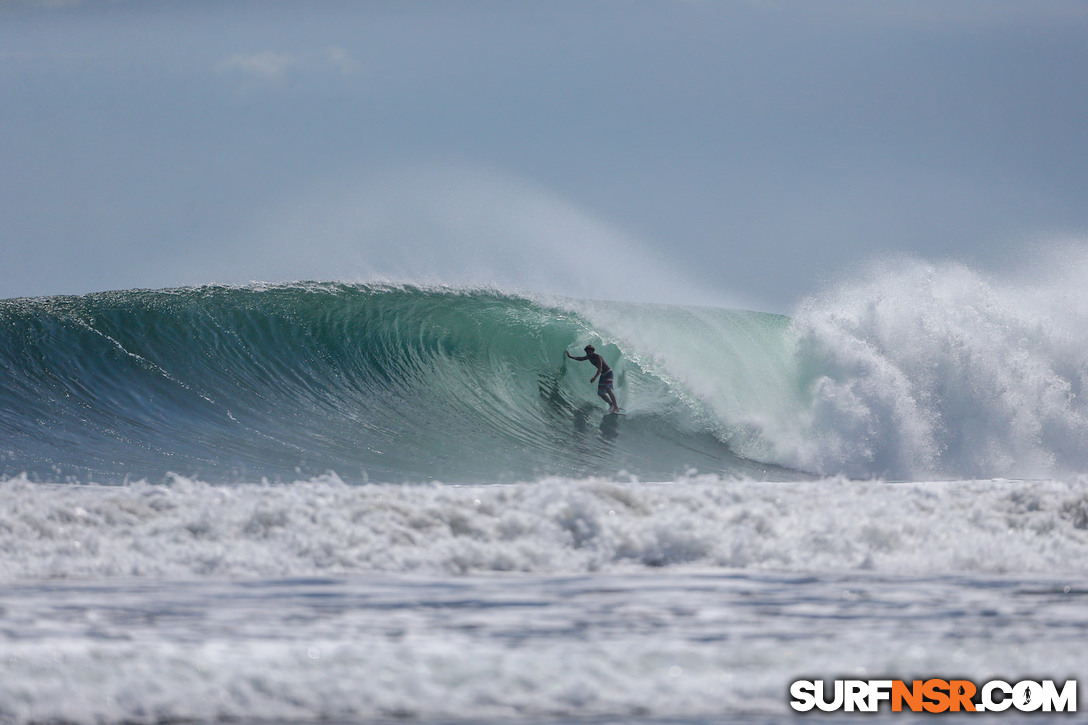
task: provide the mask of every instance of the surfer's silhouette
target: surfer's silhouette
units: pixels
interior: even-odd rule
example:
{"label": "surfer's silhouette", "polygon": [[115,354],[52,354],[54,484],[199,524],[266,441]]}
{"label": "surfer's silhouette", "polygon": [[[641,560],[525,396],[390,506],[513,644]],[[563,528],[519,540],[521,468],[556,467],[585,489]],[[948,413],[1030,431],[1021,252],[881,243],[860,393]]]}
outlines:
{"label": "surfer's silhouette", "polygon": [[590,383],[598,380],[598,395],[610,405],[609,413],[619,413],[620,409],[613,392],[613,372],[600,355],[595,352],[595,348],[591,345],[587,345],[584,349],[587,355],[578,357],[570,355],[569,350],[565,353],[569,358],[578,361],[590,360],[597,368],[597,373],[591,378]]}

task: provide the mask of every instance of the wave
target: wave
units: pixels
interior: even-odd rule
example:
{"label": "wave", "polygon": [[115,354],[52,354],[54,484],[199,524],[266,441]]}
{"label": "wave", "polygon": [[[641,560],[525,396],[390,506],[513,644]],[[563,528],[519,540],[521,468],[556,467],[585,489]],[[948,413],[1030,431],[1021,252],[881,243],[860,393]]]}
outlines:
{"label": "wave", "polygon": [[[333,471],[345,481],[487,483],[535,480],[548,476],[672,479],[695,471],[727,477],[784,480],[827,475],[920,480],[999,477],[1040,478],[1088,472],[1088,351],[1088,312],[1071,283],[1006,284],[959,265],[899,261],[808,301],[792,317],[717,308],[531,298],[489,289],[314,283],[130,291],[0,302],[0,476],[46,481],[162,480],[168,473],[214,481],[292,481]],[[594,370],[563,355],[592,342],[616,371],[617,394],[628,415],[608,417],[589,380]]]}
{"label": "wave", "polygon": [[[763,478],[790,477],[791,472],[733,454],[719,422],[691,392],[568,306],[550,305],[493,291],[317,283],[244,287],[206,287],[159,291],[136,290],[71,297],[11,300],[0,304],[3,321],[0,426],[6,446],[0,468],[7,477],[26,473],[39,480],[92,480],[103,482],[160,478],[171,472],[220,480],[288,480],[335,471],[346,480],[488,482],[534,479],[544,475],[621,475],[664,478],[692,469]],[[621,420],[608,416],[589,381],[593,368],[568,361],[563,352],[593,342],[612,364],[629,413]],[[714,318],[780,335],[784,318],[722,310]]]}

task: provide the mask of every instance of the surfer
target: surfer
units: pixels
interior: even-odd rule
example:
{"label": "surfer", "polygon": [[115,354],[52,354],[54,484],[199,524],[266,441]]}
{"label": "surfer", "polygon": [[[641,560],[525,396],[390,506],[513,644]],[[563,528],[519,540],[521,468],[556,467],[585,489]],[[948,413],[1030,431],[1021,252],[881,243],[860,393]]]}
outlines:
{"label": "surfer", "polygon": [[613,392],[613,372],[600,355],[595,352],[595,348],[591,345],[587,345],[584,349],[587,355],[578,357],[570,355],[569,351],[565,351],[568,358],[578,361],[590,360],[597,368],[597,373],[591,378],[590,383],[596,381],[600,377],[598,384],[598,395],[610,405],[609,413],[619,413],[620,409]]}

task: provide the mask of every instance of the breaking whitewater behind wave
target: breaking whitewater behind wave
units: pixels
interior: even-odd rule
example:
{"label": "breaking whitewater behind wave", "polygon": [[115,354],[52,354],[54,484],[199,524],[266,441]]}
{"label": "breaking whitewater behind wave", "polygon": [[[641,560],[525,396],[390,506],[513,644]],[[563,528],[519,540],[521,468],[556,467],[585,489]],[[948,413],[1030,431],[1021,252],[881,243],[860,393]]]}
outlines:
{"label": "breaking whitewater behind wave", "polygon": [[[549,476],[631,475],[665,481],[688,471],[773,480],[831,474],[899,478],[1039,476],[1088,470],[1088,414],[1082,396],[1088,374],[1088,316],[1057,287],[1006,289],[963,267],[904,263],[806,305],[793,317],[701,307],[532,299],[491,290],[322,283],[125,291],[84,296],[9,300],[0,304],[2,474],[49,481],[158,479],[170,472],[216,481],[291,480],[334,471],[345,480],[501,482]],[[591,365],[566,360],[562,353],[592,342],[614,367],[624,418],[606,416],[589,380]]]}

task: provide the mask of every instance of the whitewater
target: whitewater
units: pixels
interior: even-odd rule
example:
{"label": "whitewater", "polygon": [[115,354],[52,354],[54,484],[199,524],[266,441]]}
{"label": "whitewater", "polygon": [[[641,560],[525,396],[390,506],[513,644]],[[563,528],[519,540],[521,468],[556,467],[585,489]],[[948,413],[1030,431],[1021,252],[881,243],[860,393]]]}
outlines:
{"label": "whitewater", "polygon": [[[1002,280],[962,265],[899,260],[873,268],[807,301],[789,316],[722,308],[574,299],[487,288],[318,282],[139,290],[0,302],[0,722],[736,722],[790,722],[788,683],[801,678],[1075,679],[1088,671],[1082,640],[1088,621],[1088,405],[1088,307],[1079,293],[1077,269]],[[606,416],[587,364],[564,358],[592,343],[614,369],[624,417]]]}

